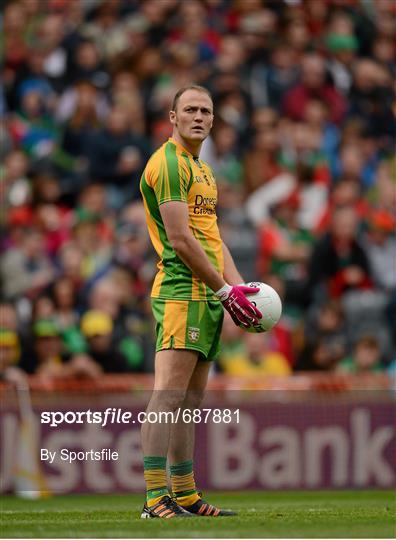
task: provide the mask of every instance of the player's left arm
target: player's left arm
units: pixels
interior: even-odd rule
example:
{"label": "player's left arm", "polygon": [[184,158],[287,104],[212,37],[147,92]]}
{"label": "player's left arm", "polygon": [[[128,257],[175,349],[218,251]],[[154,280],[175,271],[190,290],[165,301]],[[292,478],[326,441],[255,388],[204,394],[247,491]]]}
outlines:
{"label": "player's left arm", "polygon": [[239,285],[245,282],[244,280],[239,272],[237,268],[230,252],[223,240],[222,244],[223,248],[224,268],[224,278],[226,282],[231,285]]}

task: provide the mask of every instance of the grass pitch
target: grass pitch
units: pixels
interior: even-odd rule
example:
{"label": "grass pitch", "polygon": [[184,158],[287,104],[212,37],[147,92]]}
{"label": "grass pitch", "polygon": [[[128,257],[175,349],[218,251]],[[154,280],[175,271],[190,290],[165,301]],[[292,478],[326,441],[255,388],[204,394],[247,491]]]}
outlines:
{"label": "grass pitch", "polygon": [[396,491],[331,491],[326,492],[241,492],[222,494],[218,493],[206,494],[206,498],[214,503],[237,510],[239,515],[235,517],[213,518],[198,517],[187,520],[140,520],[142,497],[135,495],[85,495],[57,496],[46,500],[28,501],[9,496],[1,499],[1,537],[14,538],[136,538],[253,538],[338,538],[396,538]]}

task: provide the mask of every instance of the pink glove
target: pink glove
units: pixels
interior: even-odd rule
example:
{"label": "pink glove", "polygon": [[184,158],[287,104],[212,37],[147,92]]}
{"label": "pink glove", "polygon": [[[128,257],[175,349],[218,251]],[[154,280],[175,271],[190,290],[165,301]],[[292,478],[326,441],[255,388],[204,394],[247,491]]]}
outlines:
{"label": "pink glove", "polygon": [[259,291],[261,289],[240,285],[232,286],[225,284],[222,288],[215,293],[222,303],[224,307],[230,314],[234,322],[238,326],[248,327],[257,324],[262,316],[262,313],[246,298],[245,294],[253,294]]}

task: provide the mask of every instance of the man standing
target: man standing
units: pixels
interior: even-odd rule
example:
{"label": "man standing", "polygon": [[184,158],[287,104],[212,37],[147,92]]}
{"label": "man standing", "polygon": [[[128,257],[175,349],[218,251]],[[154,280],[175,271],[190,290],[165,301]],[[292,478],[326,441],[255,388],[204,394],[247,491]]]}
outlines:
{"label": "man standing", "polygon": [[[259,291],[239,284],[243,282],[228,249],[221,240],[216,218],[217,187],[210,167],[198,158],[202,143],[209,133],[213,122],[213,104],[210,93],[203,87],[193,85],[179,90],[175,96],[170,113],[170,121],[173,126],[173,136],[151,156],[142,175],[141,186],[150,238],[160,258],[151,294],[157,334],[154,390],[147,409],[147,414],[199,408],[204,394],[211,360],[215,359],[218,353],[224,306],[237,325],[247,326],[257,323],[261,314],[244,294]],[[181,420],[176,423],[142,423],[142,443],[147,494],[141,518],[234,515],[234,512],[222,510],[205,502],[196,489],[193,470],[194,436],[194,423],[185,423]],[[166,475],[167,458],[170,464],[173,498],[169,496]]]}

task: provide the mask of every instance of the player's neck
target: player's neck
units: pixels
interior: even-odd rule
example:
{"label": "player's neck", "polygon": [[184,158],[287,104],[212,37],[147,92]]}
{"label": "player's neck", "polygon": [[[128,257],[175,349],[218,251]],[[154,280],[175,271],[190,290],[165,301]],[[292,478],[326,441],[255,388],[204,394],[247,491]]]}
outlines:
{"label": "player's neck", "polygon": [[199,154],[202,146],[202,142],[192,143],[183,138],[178,132],[173,132],[172,134],[172,138],[178,142],[184,148],[195,157],[199,157]]}

